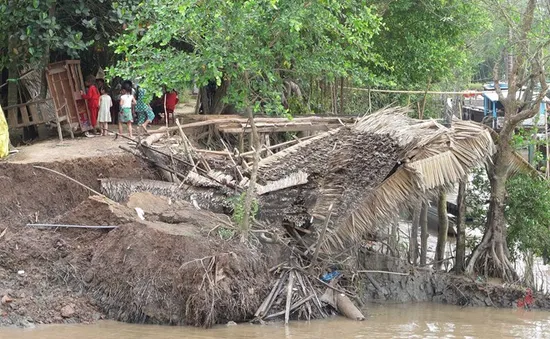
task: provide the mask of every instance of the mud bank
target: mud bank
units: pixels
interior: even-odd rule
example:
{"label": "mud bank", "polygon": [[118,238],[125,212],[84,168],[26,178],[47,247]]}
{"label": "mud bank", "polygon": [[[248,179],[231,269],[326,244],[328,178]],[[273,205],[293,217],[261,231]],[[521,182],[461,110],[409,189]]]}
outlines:
{"label": "mud bank", "polygon": [[[526,288],[515,285],[500,284],[495,282],[485,282],[464,276],[458,276],[451,273],[435,273],[430,269],[412,268],[399,260],[377,253],[364,253],[360,260],[365,270],[399,272],[405,273],[408,275],[396,275],[384,273],[373,273],[365,274],[362,280],[365,293],[364,297],[367,302],[385,303],[434,302],[469,307],[484,307],[513,308],[518,306],[518,301],[523,300],[527,294]],[[536,293],[533,296],[533,303],[529,308],[550,310],[550,296]]]}
{"label": "mud bank", "polygon": [[[145,193],[133,195],[127,203],[112,205],[91,199],[89,191],[62,177],[33,167],[29,164],[1,163],[0,168],[0,233],[0,326],[32,327],[36,324],[65,323],[89,323],[105,318],[129,322],[203,326],[250,319],[269,289],[269,266],[279,258],[272,253],[268,256],[241,243],[228,217],[197,209],[191,203],[174,201]],[[134,157],[117,155],[103,158],[92,158],[50,163],[43,165],[61,172],[99,191],[98,178],[143,179],[156,179],[154,172]],[[118,226],[115,230],[45,229],[26,227],[26,223],[44,223]],[[145,212],[145,221],[138,217],[136,206]]]}
{"label": "mud bank", "polygon": [[156,178],[146,165],[132,156],[119,156],[90,158],[43,164],[15,164],[7,162],[0,163],[0,231],[2,235],[0,245],[0,326],[32,326],[36,324],[90,322],[103,318],[101,312],[87,295],[84,287],[78,283],[81,267],[87,265],[94,249],[107,232],[99,230],[42,230],[26,227],[26,223],[60,223],[90,225],[104,225],[113,221],[104,205],[89,200],[89,191],[55,174],[34,168],[33,165],[43,165],[66,174],[99,191],[98,178],[110,176],[125,178]]}
{"label": "mud bank", "polygon": [[[280,262],[281,249],[274,245],[266,246],[259,250],[240,242],[227,216],[195,208],[192,204],[145,193],[134,194],[122,204],[114,205],[90,199],[89,191],[57,175],[33,168],[31,164],[0,163],[0,326],[28,327],[37,324],[64,323],[88,323],[104,318],[130,322],[181,325],[208,326],[219,323],[250,320],[270,289],[272,278],[269,269]],[[510,307],[525,293],[521,288],[488,286],[448,275],[436,275],[426,271],[413,271],[384,256],[365,255],[359,259],[364,270],[385,270],[410,273],[406,276],[379,274],[360,275],[359,281],[368,301],[393,301],[398,302],[433,301],[460,305]],[[86,158],[45,164],[99,191],[98,178],[143,179],[157,179],[157,175],[146,165],[132,156],[114,155],[100,158]],[[119,226],[113,230],[52,229],[42,230],[24,226],[29,222]],[[547,299],[535,297],[535,307],[550,308]],[[145,211],[145,221],[136,216],[136,206]]]}

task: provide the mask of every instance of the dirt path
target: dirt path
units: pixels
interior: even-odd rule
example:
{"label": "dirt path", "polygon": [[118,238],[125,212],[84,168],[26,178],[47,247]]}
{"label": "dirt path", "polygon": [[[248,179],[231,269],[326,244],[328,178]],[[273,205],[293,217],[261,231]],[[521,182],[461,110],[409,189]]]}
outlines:
{"label": "dirt path", "polygon": [[18,148],[19,152],[9,157],[7,162],[14,163],[40,163],[62,161],[88,157],[96,157],[124,153],[118,146],[127,144],[127,140],[119,138],[115,141],[113,137],[95,137],[91,138],[83,137],[84,138],[66,139],[62,142],[58,140],[49,140],[40,142],[29,146],[25,146]]}

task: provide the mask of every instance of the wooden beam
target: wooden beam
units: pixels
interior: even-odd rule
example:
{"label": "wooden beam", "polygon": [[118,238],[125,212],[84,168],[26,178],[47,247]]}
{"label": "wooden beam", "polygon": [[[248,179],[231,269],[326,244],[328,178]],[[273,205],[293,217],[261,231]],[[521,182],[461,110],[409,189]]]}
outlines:
{"label": "wooden beam", "polygon": [[[323,123],[327,124],[332,123],[340,126],[344,123],[352,123],[356,121],[356,117],[323,117],[314,116],[310,117],[296,118],[291,120],[284,118],[255,118],[255,123],[290,123],[294,124],[299,123]],[[238,119],[234,118],[224,119],[216,119],[200,121],[181,125],[182,130],[213,125],[218,125],[222,124],[226,125],[231,124],[247,124],[248,119],[242,118]],[[177,126],[163,130],[162,132],[179,130]],[[148,133],[162,133],[158,131],[151,131]],[[239,133],[237,132],[225,132],[228,133]],[[312,129],[316,131],[320,129]],[[264,132],[272,132],[267,130]],[[302,131],[301,129],[297,131]]]}
{"label": "wooden beam", "polygon": [[[304,125],[298,125],[294,124],[294,125],[263,127],[258,127],[258,133],[264,133],[287,132],[315,131],[326,131],[338,128],[342,126],[341,124],[322,124],[314,125],[310,124]],[[246,133],[250,132],[251,128],[244,128],[219,128],[219,132],[230,134],[239,134]]]}

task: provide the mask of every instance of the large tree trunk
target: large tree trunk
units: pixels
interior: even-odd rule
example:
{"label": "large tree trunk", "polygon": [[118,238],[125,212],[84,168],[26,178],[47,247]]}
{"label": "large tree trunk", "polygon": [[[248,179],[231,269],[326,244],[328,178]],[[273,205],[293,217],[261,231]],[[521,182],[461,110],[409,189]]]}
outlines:
{"label": "large tree trunk", "polygon": [[536,287],[535,285],[534,272],[534,256],[532,251],[527,250],[523,253],[524,257],[525,264],[524,283],[524,285],[533,289],[537,288]]}
{"label": "large tree trunk", "polygon": [[456,227],[457,228],[456,247],[456,257],[454,270],[456,274],[461,274],[464,272],[466,252],[466,241],[465,231],[466,227],[465,223],[466,207],[465,198],[466,182],[467,178],[463,178],[459,183],[458,194],[457,199],[458,211]]}
{"label": "large tree trunk", "polygon": [[445,258],[445,247],[447,240],[448,226],[447,205],[446,192],[442,189],[439,194],[438,203],[438,220],[439,218],[438,237],[435,256],[434,270],[441,270],[443,266],[443,262]]}
{"label": "large tree trunk", "polygon": [[199,93],[201,109],[203,114],[221,114],[226,106],[222,99],[227,94],[228,81],[222,81],[221,86],[216,86],[212,84],[200,88]]}
{"label": "large tree trunk", "polygon": [[426,266],[427,262],[427,251],[428,229],[428,220],[427,213],[428,207],[427,203],[423,202],[422,205],[420,216],[421,241],[420,262],[420,266]]}
{"label": "large tree trunk", "polygon": [[509,252],[506,241],[506,222],[504,213],[505,209],[506,187],[506,182],[508,175],[508,161],[511,150],[510,145],[502,134],[500,142],[497,146],[497,152],[494,157],[492,166],[488,169],[488,174],[491,186],[491,193],[486,225],[485,233],[481,242],[474,250],[466,268],[466,273],[470,274],[474,272],[480,273],[486,276],[502,278],[506,281],[517,281],[517,274],[508,258]]}

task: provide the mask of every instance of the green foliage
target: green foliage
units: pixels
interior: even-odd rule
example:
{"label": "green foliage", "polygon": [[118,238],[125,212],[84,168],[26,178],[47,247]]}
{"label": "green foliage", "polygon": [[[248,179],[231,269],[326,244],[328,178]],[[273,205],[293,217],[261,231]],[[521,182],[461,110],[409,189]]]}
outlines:
{"label": "green foliage", "polygon": [[361,79],[370,73],[366,64],[376,65],[380,62],[372,48],[372,39],[380,30],[380,19],[364,1],[354,0],[325,0],[321,1],[289,0],[210,1],[198,0],[173,1],[169,0],[141,1],[137,11],[132,12],[135,18],[123,35],[112,43],[117,52],[125,56],[125,61],[120,62],[115,69],[110,70],[111,74],[141,78],[141,85],[150,90],[156,91],[159,83],[166,83],[168,87],[181,88],[195,81],[198,86],[205,86],[212,80],[219,86],[223,84],[229,85],[225,101],[236,104],[238,108],[247,107],[270,113],[285,113],[280,102],[284,79],[304,79],[310,77],[333,79],[339,76]]}
{"label": "green foliage", "polygon": [[[508,179],[507,184],[508,197],[505,213],[507,224],[507,236],[508,246],[513,257],[517,258],[518,253],[528,250],[538,256],[543,255],[545,249],[550,248],[550,187],[548,181],[519,174]],[[473,180],[467,188],[466,195],[468,227],[472,230],[484,232],[487,214],[487,203],[490,196],[490,185],[484,169],[476,169],[473,174]],[[467,246],[471,249],[481,240],[470,236],[467,240]]]}
{"label": "green foliage", "polygon": [[[485,227],[487,215],[488,201],[490,197],[490,183],[485,168],[477,168],[472,171],[471,181],[466,188],[466,213],[467,227],[472,231],[471,234],[479,233],[483,233]],[[473,249],[481,239],[475,236],[470,236],[466,238],[468,248]]]}
{"label": "green foliage", "polygon": [[233,238],[235,234],[235,230],[230,228],[223,227],[219,227],[217,230],[218,235],[219,235],[222,240],[229,240]]}
{"label": "green foliage", "polygon": [[508,199],[506,211],[506,217],[508,224],[508,233],[507,242],[513,256],[516,256],[520,252],[530,251],[537,256],[542,256],[545,249],[550,248],[550,187],[548,181],[524,175],[518,175],[509,179],[507,183]]}
{"label": "green foliage", "polygon": [[51,52],[66,54],[73,58],[78,58],[80,53],[93,44],[105,44],[111,36],[121,29],[125,17],[121,10],[113,9],[113,0],[82,0],[78,1],[66,0],[5,0],[0,5],[0,18],[3,33],[0,37],[0,69],[10,66],[18,67],[27,64],[38,64],[48,60]]}
{"label": "green foliage", "polygon": [[385,85],[396,85],[401,87],[425,89],[428,84],[438,83],[444,80],[455,80],[459,74],[468,81],[476,63],[471,60],[472,55],[467,43],[475,39],[479,33],[487,27],[486,13],[478,1],[448,0],[428,0],[424,1],[408,0],[377,1],[378,12],[382,13],[384,28],[374,39],[375,51],[389,67],[385,69],[376,69],[381,74],[386,74]]}
{"label": "green foliage", "polygon": [[[242,225],[246,217],[245,214],[245,206],[246,192],[244,192],[239,195],[231,198],[230,199],[233,206],[233,211],[232,218],[235,223]],[[254,199],[251,206],[250,219],[253,220],[257,214],[259,210],[259,205],[258,200]]]}

